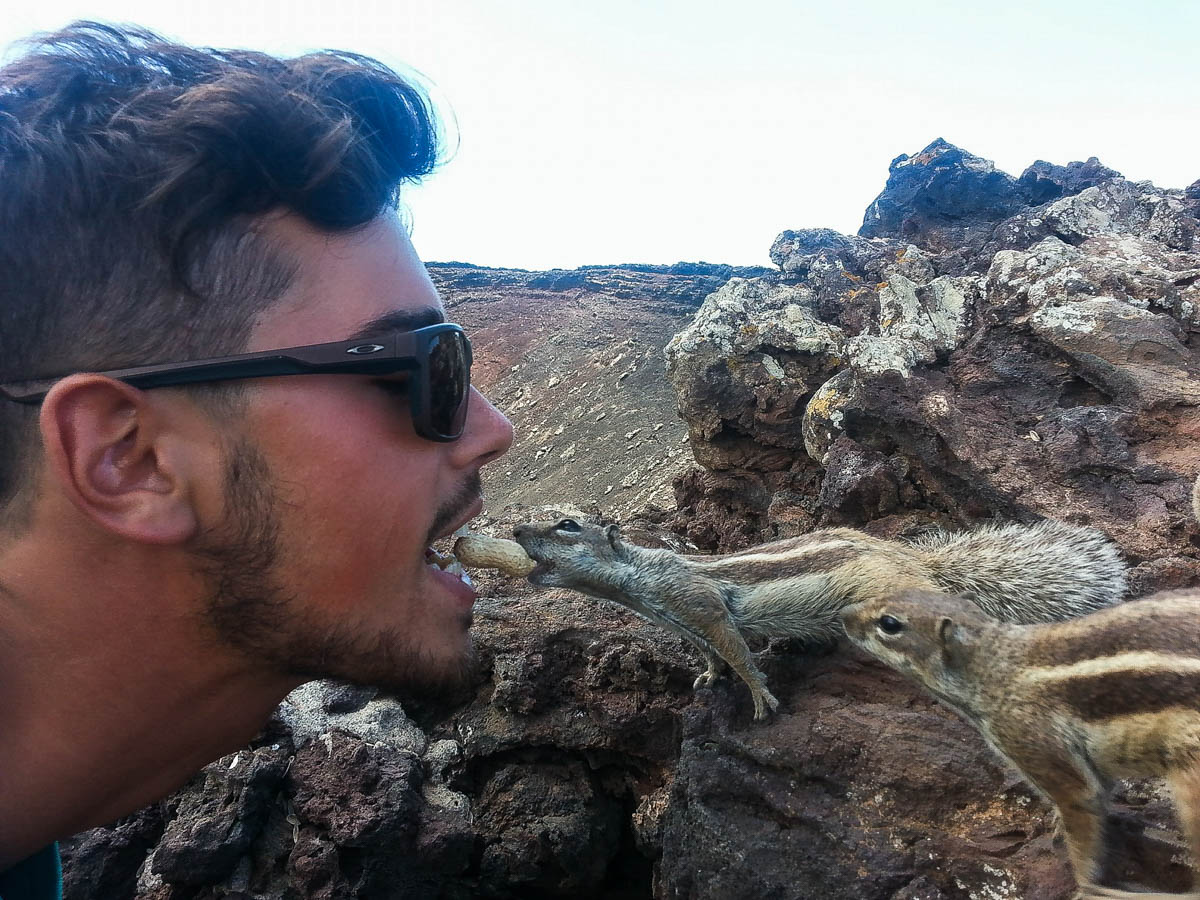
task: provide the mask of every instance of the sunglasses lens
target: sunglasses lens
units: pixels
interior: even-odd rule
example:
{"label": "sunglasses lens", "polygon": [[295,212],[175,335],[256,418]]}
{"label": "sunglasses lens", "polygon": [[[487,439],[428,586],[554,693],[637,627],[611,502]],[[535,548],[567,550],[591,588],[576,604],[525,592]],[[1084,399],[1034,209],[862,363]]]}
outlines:
{"label": "sunglasses lens", "polygon": [[470,352],[466,337],[461,332],[447,331],[435,336],[430,344],[428,361],[429,383],[429,423],[431,428],[439,437],[452,439],[461,435],[465,423],[470,385]]}

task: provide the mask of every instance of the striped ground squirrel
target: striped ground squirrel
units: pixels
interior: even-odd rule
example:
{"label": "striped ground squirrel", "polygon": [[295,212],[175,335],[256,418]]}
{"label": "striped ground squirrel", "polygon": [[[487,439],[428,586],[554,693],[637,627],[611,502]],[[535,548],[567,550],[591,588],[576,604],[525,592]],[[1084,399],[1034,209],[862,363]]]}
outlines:
{"label": "striped ground squirrel", "polygon": [[528,577],[534,584],[568,588],[622,604],[691,641],[704,656],[708,668],[696,679],[696,687],[713,683],[726,663],[750,686],[757,721],[778,707],[747,645],[746,638],[791,637],[813,640],[836,639],[842,631],[838,613],[849,604],[891,595],[903,588],[962,593],[999,619],[1022,622],[1061,620],[1118,602],[1125,590],[1125,570],[1115,547],[1096,530],[1053,522],[1029,526],[1009,525],[956,534],[940,534],[909,543],[879,539],[853,529],[828,529],[726,555],[684,556],[665,549],[651,549],[624,542],[616,525],[598,526],[566,520],[517,526],[513,536],[538,565]]}
{"label": "striped ground squirrel", "polygon": [[1073,870],[1087,897],[1122,896],[1120,892],[1093,886],[1111,878],[1105,831],[1105,804],[1112,781],[1121,777],[1166,776],[1173,790],[1181,824],[1195,862],[1200,861],[1200,589],[1155,595],[1057,624],[1019,625],[996,622],[964,599],[913,591],[848,607],[842,614],[846,633],[855,644],[920,683],[976,726],[993,749],[1012,764],[1059,809]]}

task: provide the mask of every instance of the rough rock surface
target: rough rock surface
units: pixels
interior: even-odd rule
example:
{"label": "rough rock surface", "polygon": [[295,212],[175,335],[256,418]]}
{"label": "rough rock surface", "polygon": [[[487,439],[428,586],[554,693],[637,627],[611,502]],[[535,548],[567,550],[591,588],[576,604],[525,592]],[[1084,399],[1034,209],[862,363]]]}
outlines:
{"label": "rough rock surface", "polygon": [[[560,514],[621,519],[634,541],[662,546],[730,549],[828,524],[851,524],[888,537],[928,527],[1049,516],[1096,525],[1114,536],[1135,568],[1135,593],[1200,582],[1200,530],[1190,518],[1189,483],[1199,469],[1200,182],[1181,192],[1128,182],[1095,160],[1060,167],[1039,161],[1017,179],[941,141],[897,161],[859,236],[818,229],[783,232],[772,247],[773,274],[709,266],[607,267],[540,274],[451,264],[430,267],[453,317],[470,327],[478,352],[477,381],[517,423],[519,437],[509,463],[488,476],[489,512],[479,527],[503,536],[518,522]],[[781,710],[767,725],[752,725],[747,690],[736,680],[693,691],[701,662],[685,643],[615,605],[482,574],[475,629],[479,666],[457,697],[396,699],[371,689],[316,682],[292,694],[253,745],[214,763],[171,799],[65,843],[67,898],[626,898],[843,898],[857,900],[1067,900],[1073,888],[1047,805],[992,755],[971,728],[895,674],[847,649],[823,653],[775,640],[759,658]],[[1154,781],[1123,784],[1114,821],[1128,879],[1164,890],[1183,890],[1187,876],[1165,789]]]}

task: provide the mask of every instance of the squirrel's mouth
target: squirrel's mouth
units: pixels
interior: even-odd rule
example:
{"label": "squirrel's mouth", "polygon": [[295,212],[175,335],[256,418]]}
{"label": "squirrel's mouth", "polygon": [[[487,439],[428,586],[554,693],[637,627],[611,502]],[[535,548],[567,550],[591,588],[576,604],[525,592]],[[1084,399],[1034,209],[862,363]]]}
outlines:
{"label": "squirrel's mouth", "polygon": [[552,572],[554,568],[554,563],[542,557],[538,550],[537,542],[524,540],[519,535],[516,541],[530,558],[536,562],[534,569],[527,574],[527,579],[536,583],[538,579]]}
{"label": "squirrel's mouth", "polygon": [[537,583],[542,578],[551,573],[554,569],[554,564],[551,560],[545,559],[538,553],[536,547],[526,546],[522,544],[523,548],[528,556],[536,562],[534,569],[526,576],[532,582]]}

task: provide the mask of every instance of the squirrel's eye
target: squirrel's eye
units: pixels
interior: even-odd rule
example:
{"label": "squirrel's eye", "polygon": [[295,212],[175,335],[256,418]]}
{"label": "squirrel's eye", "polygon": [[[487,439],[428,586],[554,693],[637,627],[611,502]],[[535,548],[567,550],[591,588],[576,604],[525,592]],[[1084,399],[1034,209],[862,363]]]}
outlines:
{"label": "squirrel's eye", "polygon": [[879,630],[886,634],[891,635],[897,634],[903,630],[903,623],[895,617],[888,615],[884,615],[879,618],[877,623]]}
{"label": "squirrel's eye", "polygon": [[581,527],[575,520],[569,519],[564,519],[557,523],[556,530],[573,533],[577,533],[581,531]]}

